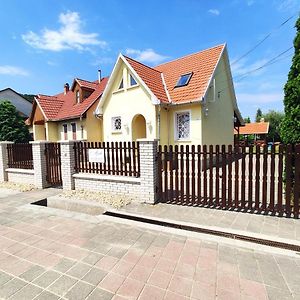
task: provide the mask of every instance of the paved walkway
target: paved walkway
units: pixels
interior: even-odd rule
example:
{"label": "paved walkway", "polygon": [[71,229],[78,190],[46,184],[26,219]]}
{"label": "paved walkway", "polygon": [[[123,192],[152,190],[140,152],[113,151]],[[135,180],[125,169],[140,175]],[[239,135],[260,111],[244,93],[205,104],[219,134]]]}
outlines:
{"label": "paved walkway", "polygon": [[112,218],[104,217],[81,216],[75,213],[68,213],[44,207],[29,206],[28,203],[54,193],[53,189],[39,192],[31,192],[14,195],[0,199],[0,299],[7,299],[119,299],[142,299],[146,300],[159,299],[267,299],[300,299],[300,258],[284,255],[279,255],[240,248],[189,236],[173,230],[169,232],[146,228],[134,223],[122,224],[114,222]]}
{"label": "paved walkway", "polygon": [[276,240],[284,239],[288,242],[300,245],[300,219],[287,218],[270,216],[213,209],[198,207],[194,207],[166,204],[159,203],[159,204],[153,206],[133,203],[122,209],[124,211],[144,216],[160,218],[176,221],[192,223],[196,225],[234,232]]}

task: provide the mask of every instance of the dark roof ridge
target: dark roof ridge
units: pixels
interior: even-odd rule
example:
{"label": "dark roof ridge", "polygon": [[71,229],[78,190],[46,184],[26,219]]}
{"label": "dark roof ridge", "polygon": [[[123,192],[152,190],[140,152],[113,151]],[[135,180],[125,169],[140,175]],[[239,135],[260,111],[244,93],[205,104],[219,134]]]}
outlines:
{"label": "dark roof ridge", "polygon": [[10,87],[6,87],[8,88],[1,89],[0,92],[7,90],[10,90],[17,94],[25,100],[30,103],[32,102],[30,101],[23,96],[25,94],[20,93],[16,91],[12,88]]}

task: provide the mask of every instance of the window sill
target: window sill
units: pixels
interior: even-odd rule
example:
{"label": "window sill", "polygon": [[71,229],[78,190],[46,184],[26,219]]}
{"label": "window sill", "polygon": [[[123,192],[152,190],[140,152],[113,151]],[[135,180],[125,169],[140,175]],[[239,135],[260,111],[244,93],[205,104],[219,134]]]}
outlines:
{"label": "window sill", "polygon": [[126,89],[129,90],[139,87],[139,84],[135,84],[137,85],[130,86]]}
{"label": "window sill", "polygon": [[125,91],[124,87],[123,89],[120,89],[112,92],[112,94],[115,94],[120,93]]}
{"label": "window sill", "polygon": [[115,130],[117,131],[113,131],[110,133],[115,134],[121,134],[122,132],[122,130]]}
{"label": "window sill", "polygon": [[191,139],[175,139],[175,142],[191,142]]}

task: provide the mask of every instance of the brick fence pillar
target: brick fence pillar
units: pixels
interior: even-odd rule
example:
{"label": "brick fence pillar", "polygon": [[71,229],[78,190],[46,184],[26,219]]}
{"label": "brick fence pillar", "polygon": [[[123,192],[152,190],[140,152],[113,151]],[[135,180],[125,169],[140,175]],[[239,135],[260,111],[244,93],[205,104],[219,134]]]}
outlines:
{"label": "brick fence pillar", "polygon": [[75,168],[74,170],[75,162],[74,145],[74,141],[60,141],[61,149],[61,167],[62,177],[63,189],[68,190],[74,190],[75,188],[75,182],[73,176],[74,173],[75,175]]}
{"label": "brick fence pillar", "polygon": [[46,177],[47,173],[46,162],[45,148],[45,144],[50,142],[44,141],[33,141],[29,143],[33,144],[32,145],[33,160],[34,172],[34,184],[37,188],[41,188],[42,189],[48,187],[49,185],[47,182]]}
{"label": "brick fence pillar", "polygon": [[140,167],[141,189],[141,194],[140,192],[142,202],[153,204],[157,201],[158,172],[157,163],[157,148],[158,144],[157,140],[151,141],[139,140],[140,154]]}
{"label": "brick fence pillar", "polygon": [[9,144],[13,144],[13,142],[3,141],[1,141],[0,144],[0,182],[6,181],[8,180],[8,176],[6,171],[5,171],[8,167],[8,160],[7,145]]}

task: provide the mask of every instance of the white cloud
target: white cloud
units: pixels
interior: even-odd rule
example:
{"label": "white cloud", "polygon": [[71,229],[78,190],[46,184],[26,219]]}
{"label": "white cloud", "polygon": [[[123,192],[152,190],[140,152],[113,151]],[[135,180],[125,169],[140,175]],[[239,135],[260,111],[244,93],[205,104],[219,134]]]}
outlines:
{"label": "white cloud", "polygon": [[28,44],[34,48],[45,50],[56,51],[60,51],[70,49],[74,49],[82,51],[89,50],[88,46],[97,46],[104,47],[108,44],[106,42],[98,39],[98,33],[86,33],[82,32],[82,22],[80,18],[79,13],[75,12],[67,12],[59,14],[59,22],[61,25],[58,30],[52,30],[45,28],[38,34],[30,31],[22,35],[22,39]]}
{"label": "white cloud", "polygon": [[6,65],[0,65],[0,74],[6,75],[17,76],[27,76],[30,74],[27,71],[22,68],[14,66]]}
{"label": "white cloud", "polygon": [[294,11],[299,10],[300,6],[300,1],[298,0],[276,0],[275,5],[276,5],[278,10],[281,11]]}
{"label": "white cloud", "polygon": [[274,92],[272,93],[237,93],[237,98],[239,103],[255,104],[259,105],[260,104],[266,104],[271,103],[282,102],[283,100],[284,95],[283,92]]}
{"label": "white cloud", "polygon": [[128,55],[133,56],[133,58],[137,60],[142,62],[153,63],[159,63],[169,58],[170,57],[166,56],[157,53],[152,49],[148,48],[150,49],[141,50],[133,49],[128,48],[130,49],[126,49],[125,53]]}
{"label": "white cloud", "polygon": [[207,11],[211,14],[215,15],[216,16],[220,15],[220,11],[217,9],[210,9]]}
{"label": "white cloud", "polygon": [[58,63],[54,61],[48,60],[47,63],[49,66],[58,66]]}

